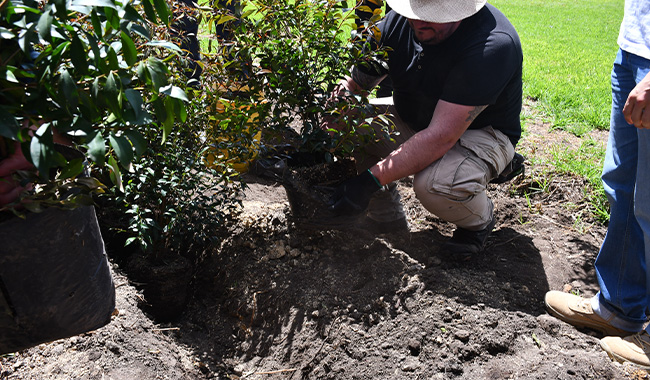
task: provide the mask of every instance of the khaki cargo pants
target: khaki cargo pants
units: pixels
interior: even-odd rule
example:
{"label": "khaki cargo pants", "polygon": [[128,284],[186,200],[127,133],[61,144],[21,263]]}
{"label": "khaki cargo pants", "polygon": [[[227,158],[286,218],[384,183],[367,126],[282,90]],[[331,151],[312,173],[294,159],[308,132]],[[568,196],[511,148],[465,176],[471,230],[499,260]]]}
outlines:
{"label": "khaki cargo pants", "polygon": [[[493,217],[493,205],[487,194],[487,184],[501,173],[514,156],[514,147],[505,134],[490,127],[476,130],[467,130],[456,144],[442,157],[414,176],[413,187],[415,194],[425,209],[446,221],[469,230],[479,230],[485,228]],[[388,155],[402,143],[415,134],[397,115],[393,105],[376,106],[379,112],[387,111],[394,116],[391,117],[399,134],[391,140],[386,138],[367,145],[356,155],[358,172],[365,170]],[[404,216],[399,195],[394,185],[387,190],[375,193],[369,204],[368,217],[380,222],[388,222]]]}

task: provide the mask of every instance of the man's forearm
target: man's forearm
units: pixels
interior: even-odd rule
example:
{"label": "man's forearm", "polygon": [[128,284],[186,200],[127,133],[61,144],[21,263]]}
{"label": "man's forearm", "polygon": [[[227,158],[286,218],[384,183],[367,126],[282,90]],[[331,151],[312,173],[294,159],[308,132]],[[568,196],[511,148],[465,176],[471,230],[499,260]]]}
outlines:
{"label": "man's forearm", "polygon": [[449,139],[442,136],[436,136],[433,130],[426,129],[417,133],[405,142],[398,148],[385,158],[370,168],[371,173],[384,185],[419,172],[436,160],[442,157],[454,144],[455,140]]}
{"label": "man's forearm", "polygon": [[438,105],[430,123],[429,127],[415,134],[387,157],[370,168],[371,173],[384,185],[394,181],[419,172],[435,161],[441,158],[457,141],[477,116],[484,110],[487,106],[464,106],[443,101],[439,101]]}

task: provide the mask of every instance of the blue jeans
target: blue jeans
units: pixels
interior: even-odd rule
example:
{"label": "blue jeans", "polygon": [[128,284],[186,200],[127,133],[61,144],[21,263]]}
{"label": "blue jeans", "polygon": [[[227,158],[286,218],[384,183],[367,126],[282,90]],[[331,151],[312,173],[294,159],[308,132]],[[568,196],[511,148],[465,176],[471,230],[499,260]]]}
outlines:
{"label": "blue jeans", "polygon": [[611,207],[610,220],[608,230],[595,263],[596,272],[601,291],[592,299],[592,306],[597,314],[609,321],[613,326],[630,331],[640,331],[645,321],[650,303],[650,277],[648,273],[646,263],[650,258],[650,238],[650,130],[636,128],[625,121],[622,111],[629,94],[639,81],[643,79],[650,70],[650,60],[619,50],[612,71],[612,106],[610,130],[602,177],[602,181]]}

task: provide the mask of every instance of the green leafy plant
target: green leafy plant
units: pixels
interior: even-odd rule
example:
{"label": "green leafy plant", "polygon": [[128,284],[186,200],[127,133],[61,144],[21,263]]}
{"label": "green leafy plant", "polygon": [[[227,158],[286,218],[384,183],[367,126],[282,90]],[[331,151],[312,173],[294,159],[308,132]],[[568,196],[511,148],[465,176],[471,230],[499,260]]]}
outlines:
{"label": "green leafy plant", "polygon": [[[169,69],[169,81],[177,84],[188,94],[183,119],[177,120],[170,132],[161,134],[157,128],[150,128],[143,131],[145,140],[152,142],[139,158],[133,158],[131,170],[122,173],[123,190],[115,192],[104,204],[103,212],[108,215],[106,219],[112,229],[122,235],[126,245],[136,246],[154,261],[172,260],[180,255],[193,260],[201,260],[202,254],[211,244],[219,241],[230,218],[237,213],[236,207],[239,203],[237,195],[242,186],[240,174],[236,169],[252,157],[252,137],[249,132],[235,126],[247,112],[228,108],[228,90],[218,84],[218,65],[213,65],[209,57],[204,57],[201,63],[203,67],[200,86],[182,87],[187,81],[184,55],[165,61]],[[179,45],[184,37],[182,31],[175,29],[180,25],[179,18],[185,17],[184,12],[198,12],[174,5],[170,22],[172,28],[159,31],[170,34],[172,42]],[[227,123],[228,128],[220,128],[215,122],[215,115],[225,114],[231,122]],[[214,138],[208,141],[206,131],[214,131]]]}
{"label": "green leafy plant", "polygon": [[117,196],[116,201],[126,217],[123,229],[127,234],[126,244],[138,244],[141,249],[155,258],[162,258],[180,254],[187,257],[196,258],[204,248],[219,240],[228,219],[232,215],[236,213],[236,194],[241,184],[223,173],[235,174],[222,163],[209,167],[205,158],[208,147],[187,124],[177,127],[178,131],[171,133],[164,143],[152,145],[149,151],[133,163],[135,173],[124,173],[125,191]]}
{"label": "green leafy plant", "polygon": [[[124,169],[131,170],[134,158],[146,151],[147,141],[144,136],[155,130],[164,140],[171,134],[175,121],[186,119],[185,104],[188,100],[184,91],[170,81],[168,61],[181,51],[175,44],[157,38],[170,22],[171,12],[164,1],[156,0],[115,1],[111,0],[53,0],[43,3],[30,0],[14,0],[3,3],[0,20],[0,131],[4,156],[10,155],[17,143],[39,172],[26,175],[22,180],[36,184],[26,197],[31,200],[23,205],[30,210],[37,211],[44,206],[75,207],[78,203],[91,203],[89,194],[102,191],[105,185],[123,188],[121,177]],[[84,157],[66,158],[55,145],[57,138],[68,142],[84,152],[91,161],[93,170],[108,171],[111,180],[101,182],[83,177]],[[62,198],[62,189],[71,196]]]}
{"label": "green leafy plant", "polygon": [[[219,73],[217,83],[227,90],[228,106],[242,117],[234,118],[232,111],[216,114],[214,134],[233,127],[254,132],[263,128],[267,141],[284,141],[293,131],[299,151],[321,154],[325,161],[350,155],[364,139],[373,138],[367,127],[374,119],[369,117],[368,94],[351,99],[331,99],[330,95],[341,79],[348,74],[352,65],[378,65],[385,52],[372,48],[368,33],[380,16],[375,14],[363,31],[354,29],[354,8],[348,8],[345,1],[331,0],[316,2],[301,0],[289,2],[278,0],[253,0],[232,14],[220,7],[206,20],[209,27],[225,26],[231,30],[231,38],[204,52],[207,56],[214,54]],[[340,131],[325,131],[320,127],[325,116],[336,119],[344,127]]]}

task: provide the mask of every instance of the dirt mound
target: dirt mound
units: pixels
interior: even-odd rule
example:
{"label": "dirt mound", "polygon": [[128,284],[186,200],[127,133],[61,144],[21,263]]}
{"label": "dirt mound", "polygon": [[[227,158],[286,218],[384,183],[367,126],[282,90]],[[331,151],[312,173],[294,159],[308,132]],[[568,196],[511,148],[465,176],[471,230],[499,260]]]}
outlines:
{"label": "dirt mound", "polygon": [[[556,191],[524,195],[522,190],[531,186],[529,177],[521,177],[510,183],[491,186],[490,193],[496,205],[497,224],[484,253],[465,264],[450,264],[442,260],[438,248],[451,234],[453,227],[426,212],[417,202],[408,179],[398,183],[410,224],[409,233],[374,236],[360,228],[347,231],[317,231],[304,229],[292,219],[285,191],[278,183],[250,177],[242,215],[212,259],[200,265],[192,283],[193,294],[182,316],[172,323],[156,324],[136,306],[143,296],[116,267],[118,314],[108,326],[91,333],[35,347],[0,359],[0,378],[9,379],[375,379],[647,379],[647,373],[612,363],[599,347],[597,334],[578,330],[547,315],[542,304],[545,292],[551,289],[570,290],[588,296],[597,290],[592,264],[607,228],[584,218],[578,228],[573,211],[581,205],[584,183],[576,178],[555,177]],[[527,141],[536,144],[549,133],[542,127],[528,129]]]}

